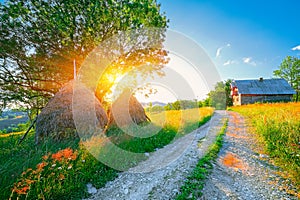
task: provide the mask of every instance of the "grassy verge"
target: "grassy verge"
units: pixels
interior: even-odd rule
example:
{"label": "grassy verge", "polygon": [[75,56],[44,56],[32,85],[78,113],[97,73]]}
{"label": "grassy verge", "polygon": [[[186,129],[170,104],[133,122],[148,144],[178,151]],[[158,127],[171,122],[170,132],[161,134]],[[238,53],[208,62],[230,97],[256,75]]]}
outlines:
{"label": "grassy verge", "polygon": [[[118,171],[107,166],[97,160],[79,140],[65,141],[60,143],[49,141],[40,146],[34,145],[34,132],[30,132],[21,145],[17,145],[20,135],[5,135],[0,138],[0,199],[81,199],[88,196],[86,184],[91,183],[94,187],[99,188],[105,185],[107,181],[114,179],[117,175]],[[214,110],[206,108],[198,110],[186,111],[175,113],[165,113],[171,117],[166,117],[162,124],[155,124],[155,120],[153,120],[153,126],[161,126],[158,133],[148,138],[141,138],[125,136],[120,129],[110,129],[107,133],[111,140],[117,144],[121,148],[131,152],[140,152],[138,153],[150,152],[171,142],[179,134],[183,135],[189,131],[196,128],[209,120]],[[122,164],[129,162],[136,164],[137,160],[134,161],[125,157]],[[193,113],[201,111],[199,116],[192,119]],[[160,116],[156,116],[158,120]]]}
{"label": "grassy verge", "polygon": [[102,187],[107,181],[111,180],[117,176],[117,171],[106,166],[95,159],[83,146],[79,144],[79,140],[75,141],[65,141],[59,144],[50,141],[41,146],[35,146],[34,141],[34,134],[32,131],[21,145],[17,145],[20,136],[14,135],[0,139],[0,146],[1,150],[0,155],[1,158],[0,163],[0,199],[77,199],[88,196],[86,185],[90,181],[95,187]]}
{"label": "grassy verge", "polygon": [[[201,108],[199,116],[198,109],[194,109],[181,111],[168,111],[165,113],[156,114],[156,116],[151,116],[155,119],[150,126],[153,127],[147,127],[150,135],[156,133],[152,136],[143,138],[139,137],[135,137],[127,134],[122,130],[117,127],[112,127],[109,131],[108,129],[107,135],[111,137],[110,140],[114,142],[117,146],[125,150],[137,153],[153,152],[157,148],[161,148],[169,143],[173,140],[186,134],[196,129],[204,124],[210,120],[213,113],[213,110],[210,108]],[[136,130],[137,131],[130,131],[136,134],[140,131]],[[143,129],[143,134],[147,135]],[[189,118],[188,118],[184,115],[189,115]]]}
{"label": "grassy verge", "polygon": [[226,120],[223,126],[217,136],[216,139],[215,143],[210,146],[208,151],[198,162],[195,168],[190,176],[188,176],[186,181],[182,187],[180,189],[180,193],[177,195],[176,200],[192,199],[196,199],[202,196],[202,192],[201,192],[204,186],[206,177],[208,176],[212,169],[212,161],[214,161],[217,157],[220,150],[222,146],[223,139],[223,135],[225,134],[228,122],[228,120]]}
{"label": "grassy verge", "polygon": [[253,131],[258,139],[264,147],[264,153],[268,154],[278,167],[279,165],[286,173],[283,175],[293,180],[295,186],[300,190],[300,116],[300,103],[278,103],[274,104],[260,104],[248,105],[236,107],[232,107],[231,110],[236,111],[247,117],[249,123],[251,123]]}

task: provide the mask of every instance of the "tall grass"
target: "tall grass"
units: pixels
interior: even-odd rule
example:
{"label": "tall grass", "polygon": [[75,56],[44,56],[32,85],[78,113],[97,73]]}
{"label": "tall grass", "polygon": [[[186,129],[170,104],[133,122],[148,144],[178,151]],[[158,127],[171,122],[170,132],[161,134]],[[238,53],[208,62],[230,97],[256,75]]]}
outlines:
{"label": "tall grass", "polygon": [[[0,138],[0,199],[49,199],[80,199],[88,196],[86,188],[86,183],[90,182],[97,187],[102,187],[107,181],[111,180],[117,176],[117,171],[106,166],[94,158],[79,142],[79,140],[71,141],[65,141],[60,143],[49,141],[40,146],[36,146],[34,142],[34,132],[30,132],[26,139],[21,145],[17,145],[20,136],[14,135]],[[70,150],[77,157],[74,159],[52,159],[52,155],[58,155],[66,149]]]}
{"label": "tall grass", "polygon": [[[31,131],[21,145],[17,145],[20,135],[3,135],[0,139],[0,199],[65,199],[80,199],[88,196],[86,184],[90,183],[97,188],[104,186],[106,182],[115,178],[118,171],[107,166],[97,160],[87,149],[79,139],[70,141],[64,141],[59,143],[52,141],[48,141],[38,147],[34,143],[34,132]],[[114,127],[108,130],[107,135],[109,139],[121,148],[131,152],[137,152],[141,153],[154,151],[156,148],[160,148],[169,143],[174,139],[181,136],[198,127],[209,119],[213,113],[213,109],[209,108],[202,108],[189,110],[162,113],[150,116],[152,120],[151,126],[158,127],[158,132],[150,137],[143,138],[133,137],[124,133],[121,129]],[[131,163],[136,164],[139,160],[131,160],[125,157],[122,164],[128,162],[128,166],[132,166]],[[114,159],[113,151],[111,156]]]}
{"label": "tall grass", "polygon": [[232,107],[231,109],[238,112],[247,117],[250,121],[258,138],[263,144],[265,150],[274,161],[287,172],[287,176],[292,179],[298,188],[300,189],[300,119],[300,103],[278,103],[274,104],[258,104],[248,105],[236,107]]}

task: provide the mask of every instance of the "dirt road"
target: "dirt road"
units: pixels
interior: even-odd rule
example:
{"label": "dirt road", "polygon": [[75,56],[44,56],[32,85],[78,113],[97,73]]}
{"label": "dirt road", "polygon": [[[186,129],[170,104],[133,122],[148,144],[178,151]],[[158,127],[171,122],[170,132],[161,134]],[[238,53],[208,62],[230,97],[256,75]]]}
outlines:
{"label": "dirt road", "polygon": [[215,199],[229,199],[262,200],[268,199],[272,200],[281,199],[298,199],[287,194],[283,189],[293,189],[286,184],[286,180],[277,175],[279,168],[271,164],[267,155],[255,153],[254,148],[257,152],[257,142],[252,135],[247,130],[244,119],[238,114],[233,112],[229,112],[229,121],[227,131],[224,140],[223,146],[215,163],[212,173],[208,178],[205,186],[203,190],[203,195],[202,199],[212,200]]}
{"label": "dirt road", "polygon": [[[112,182],[108,182],[104,188],[99,189],[95,195],[89,199],[110,199],[108,200],[119,199],[137,200],[146,199],[173,199],[179,191],[180,186],[182,185],[185,179],[195,166],[200,157],[204,154],[208,147],[215,139],[216,135],[223,124],[222,118],[226,117],[226,112],[217,111],[209,122],[198,129],[151,154],[150,154],[149,159],[141,163],[136,167],[131,169],[127,172],[120,173],[119,177]],[[199,149],[198,144],[199,140],[205,138],[200,149]]]}
{"label": "dirt road", "polygon": [[[105,187],[98,190],[90,199],[107,199],[111,200],[116,199],[134,200],[151,199],[174,199],[185,179],[195,166],[199,159],[207,150],[208,146],[214,142],[216,136],[224,122],[222,119],[229,117],[228,127],[224,139],[224,143],[217,159],[213,164],[214,167],[206,182],[201,199],[213,200],[216,199],[243,199],[247,200],[282,199],[298,199],[286,193],[284,189],[294,189],[287,182],[278,175],[278,167],[270,164],[268,156],[254,152],[254,147],[257,148],[256,141],[252,134],[248,133],[243,117],[238,114],[233,112],[217,111],[209,122],[198,129],[149,155],[149,159],[141,163],[136,167],[131,169],[127,172],[120,173],[119,177],[113,181],[107,183]],[[202,140],[200,147],[199,140]]]}

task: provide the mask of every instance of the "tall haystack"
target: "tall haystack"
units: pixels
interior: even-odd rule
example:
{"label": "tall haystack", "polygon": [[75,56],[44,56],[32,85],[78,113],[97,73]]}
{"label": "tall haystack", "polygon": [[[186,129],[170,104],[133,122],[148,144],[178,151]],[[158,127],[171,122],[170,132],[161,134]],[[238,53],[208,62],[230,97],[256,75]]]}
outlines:
{"label": "tall haystack", "polygon": [[[45,137],[49,137],[55,140],[60,140],[68,138],[74,138],[78,136],[73,118],[72,107],[73,92],[73,88],[74,82],[70,81],[57,93],[55,95],[47,104],[42,110],[37,119],[36,125],[36,129],[35,138],[37,144]],[[98,119],[98,127],[103,128],[107,125],[108,121],[107,115],[100,102],[95,98],[95,109],[96,115]]]}
{"label": "tall haystack", "polygon": [[143,107],[136,98],[136,97],[133,96],[129,90],[125,90],[117,99],[112,105],[108,113],[109,121],[109,125],[115,124],[119,126],[127,126],[133,123],[138,124],[145,122],[150,121],[150,120],[146,114],[144,109]]}

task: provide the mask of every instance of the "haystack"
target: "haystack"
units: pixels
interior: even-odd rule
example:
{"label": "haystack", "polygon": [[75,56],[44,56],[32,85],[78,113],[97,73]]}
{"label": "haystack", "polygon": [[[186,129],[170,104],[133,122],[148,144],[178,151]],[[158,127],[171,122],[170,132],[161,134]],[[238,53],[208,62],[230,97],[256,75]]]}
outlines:
{"label": "haystack", "polygon": [[120,126],[127,126],[133,123],[138,124],[145,122],[150,121],[150,120],[146,114],[144,109],[137,99],[133,96],[129,90],[125,90],[117,99],[112,105],[108,112],[109,121],[109,125],[113,125],[114,124]]}
{"label": "haystack", "polygon": [[[55,95],[47,104],[42,110],[37,119],[36,125],[36,129],[35,138],[37,144],[45,137],[49,137],[55,140],[62,140],[68,138],[74,138],[78,136],[73,118],[72,109],[73,87],[74,82],[70,81],[57,93]],[[95,107],[96,115],[98,119],[98,127],[104,128],[107,124],[108,120],[107,115],[105,111],[99,101],[95,98]]]}

